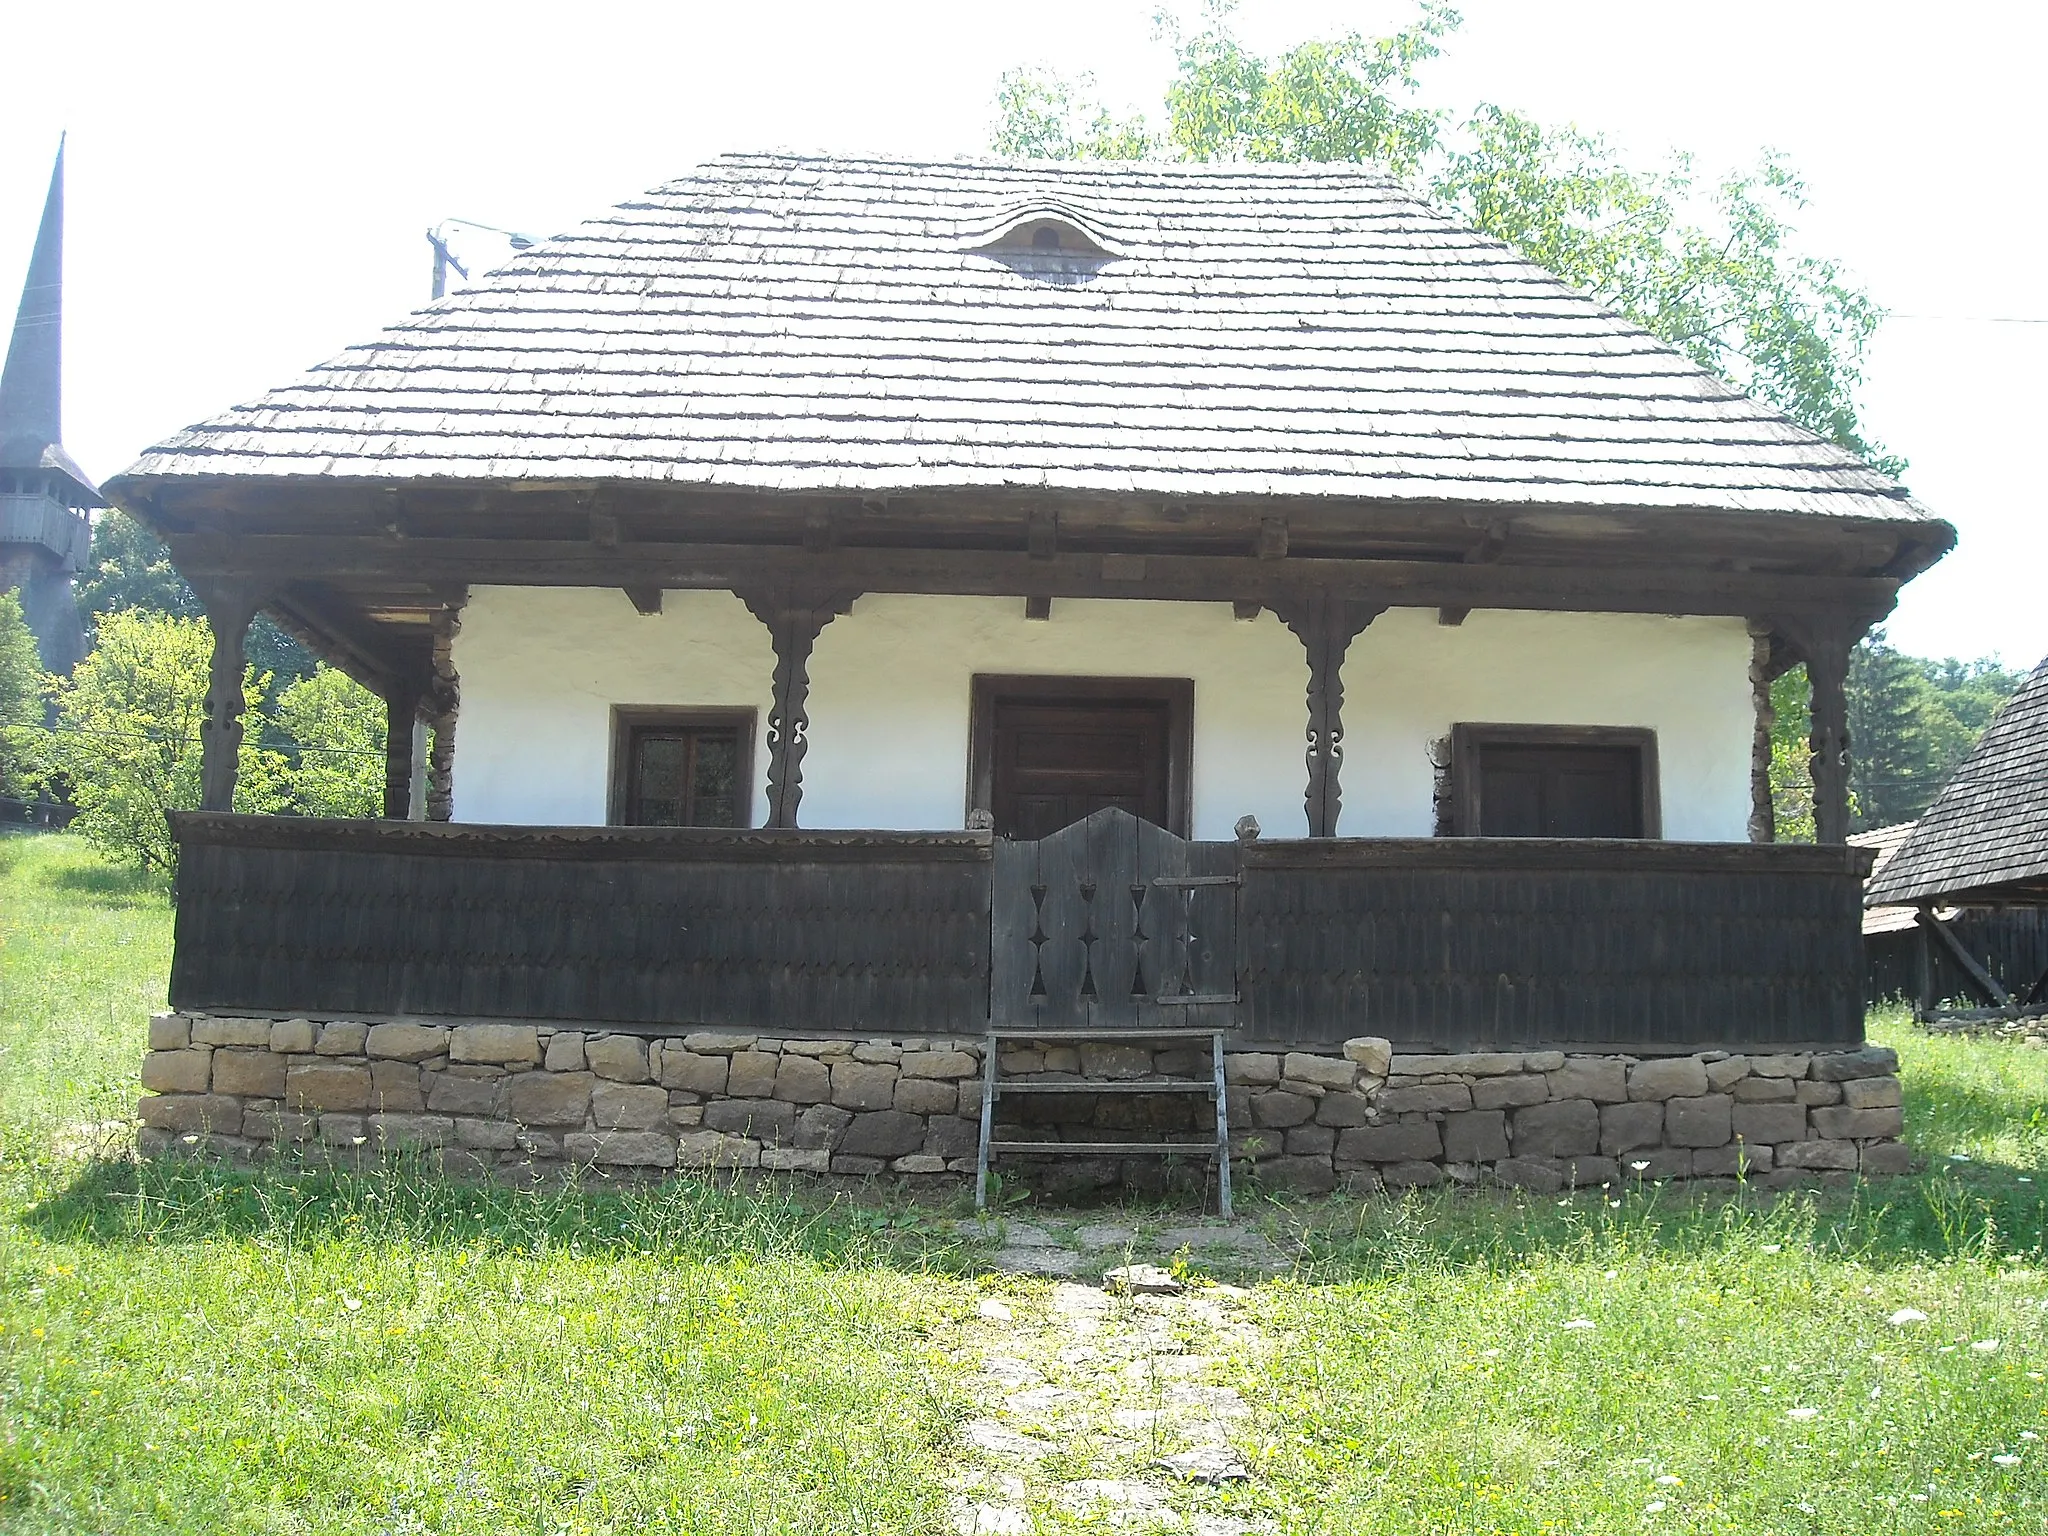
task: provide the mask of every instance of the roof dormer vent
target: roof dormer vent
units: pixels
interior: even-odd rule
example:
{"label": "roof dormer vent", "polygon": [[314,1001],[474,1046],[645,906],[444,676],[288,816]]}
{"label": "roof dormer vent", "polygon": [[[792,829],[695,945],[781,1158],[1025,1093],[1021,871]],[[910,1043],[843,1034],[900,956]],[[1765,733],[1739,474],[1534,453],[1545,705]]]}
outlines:
{"label": "roof dormer vent", "polygon": [[1012,204],[976,222],[963,246],[966,250],[998,260],[1021,274],[1049,281],[1086,281],[1106,263],[1127,254],[1088,219],[1070,206],[1047,197]]}

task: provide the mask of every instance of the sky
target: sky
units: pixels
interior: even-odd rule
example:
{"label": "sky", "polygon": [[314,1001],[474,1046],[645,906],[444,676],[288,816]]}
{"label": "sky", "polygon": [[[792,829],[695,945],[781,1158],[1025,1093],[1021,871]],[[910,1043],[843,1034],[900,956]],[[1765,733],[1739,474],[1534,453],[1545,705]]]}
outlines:
{"label": "sky", "polygon": [[[13,67],[0,97],[0,309],[18,293],[59,132],[68,132],[65,440],[90,474],[110,477],[157,439],[284,382],[426,301],[431,271],[426,228],[453,217],[547,236],[727,150],[785,148],[930,154],[986,153],[998,75],[1018,62],[1091,73],[1113,107],[1156,109],[1172,60],[1152,21],[1158,0],[1036,0],[1029,8],[926,3],[498,3],[107,4],[89,0],[16,0],[5,28]],[[1486,100],[1601,133],[1646,164],[1682,147],[1707,171],[1746,164],[1767,146],[1788,155],[1810,187],[1800,234],[1893,312],[1871,349],[1862,399],[1869,434],[1909,461],[1914,494],[1960,530],[1958,551],[1906,589],[1888,634],[1907,653],[2034,662],[2048,652],[2048,494],[2026,451],[2048,415],[2048,295],[2040,292],[2048,206],[2042,198],[2038,65],[2048,54],[2048,6],[2016,0],[1955,0],[1938,8],[1873,0],[1463,0],[1464,26],[1424,74],[1428,100],[1462,110]],[[1391,31],[1415,14],[1411,0],[1244,0],[1232,22],[1247,43],[1269,53],[1312,37]],[[498,237],[457,230],[456,250],[480,272],[507,254]]]}

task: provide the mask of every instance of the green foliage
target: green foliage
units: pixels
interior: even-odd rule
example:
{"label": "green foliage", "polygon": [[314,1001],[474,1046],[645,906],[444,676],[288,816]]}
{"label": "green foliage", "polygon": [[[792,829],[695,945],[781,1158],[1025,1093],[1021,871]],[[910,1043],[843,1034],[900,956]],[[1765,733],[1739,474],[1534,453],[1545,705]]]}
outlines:
{"label": "green foliage", "polygon": [[[148,529],[116,508],[95,516],[88,567],[75,583],[79,611],[89,639],[103,614],[133,609],[183,618],[202,617],[202,605],[172,564],[166,546]],[[259,673],[268,676],[267,693],[313,673],[314,657],[266,616],[259,615],[252,624],[246,643],[247,654]]]}
{"label": "green foliage", "polygon": [[274,718],[291,764],[286,774],[292,806],[302,815],[324,817],[374,817],[381,814],[384,782],[385,701],[340,671],[324,665],[278,692]]}
{"label": "green foliage", "polygon": [[1797,174],[1777,155],[1703,187],[1684,155],[1655,171],[1630,167],[1598,137],[1574,127],[1547,127],[1503,106],[1482,102],[1448,134],[1449,109],[1418,103],[1419,67],[1438,55],[1461,18],[1439,0],[1423,0],[1416,21],[1387,37],[1346,36],[1304,43],[1270,60],[1247,51],[1228,28],[1228,5],[1212,5],[1203,31],[1175,39],[1175,74],[1165,93],[1166,131],[1155,135],[1138,116],[1118,121],[1094,100],[1087,76],[1068,82],[1042,71],[1011,71],[998,91],[997,151],[1055,158],[1129,158],[1150,154],[1191,160],[1360,161],[1416,184],[1436,204],[1607,304],[1736,386],[1771,403],[1808,429],[1894,474],[1904,469],[1862,436],[1854,401],[1866,346],[1883,314],[1832,262],[1798,252],[1792,222],[1806,195]]}
{"label": "green foliage", "polygon": [[43,699],[47,682],[31,632],[27,627],[17,593],[0,590],[0,795],[26,795],[34,788],[43,718]]}
{"label": "green foliage", "polygon": [[[212,640],[203,621],[132,610],[109,612],[99,622],[96,647],[57,688],[59,722],[48,749],[51,768],[61,776],[79,813],[72,827],[101,851],[150,871],[169,871],[176,860],[165,812],[198,806],[201,788],[201,733]],[[245,672],[248,709],[234,809],[272,812],[284,807],[283,758],[261,745],[258,713],[266,680],[250,668]]]}
{"label": "green foliage", "polygon": [[1770,691],[1773,717],[1769,779],[1773,804],[1775,839],[1780,842],[1813,843],[1816,839],[1809,738],[1811,733],[1810,691],[1804,666],[1796,666],[1774,680]]}
{"label": "green foliage", "polygon": [[1928,660],[1907,656],[1893,649],[1880,628],[1853,652],[1846,691],[1851,744],[1851,785],[1857,830],[1893,825],[1914,819],[1925,811],[2001,705],[2023,679],[1993,661]]}

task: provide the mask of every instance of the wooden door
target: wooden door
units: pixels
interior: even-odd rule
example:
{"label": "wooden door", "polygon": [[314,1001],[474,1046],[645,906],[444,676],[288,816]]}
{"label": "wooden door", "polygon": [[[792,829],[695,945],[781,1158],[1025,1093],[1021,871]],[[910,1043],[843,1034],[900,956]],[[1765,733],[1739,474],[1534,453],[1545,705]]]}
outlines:
{"label": "wooden door", "polygon": [[1481,835],[1565,838],[1640,838],[1643,834],[1640,752],[1626,747],[1489,746],[1481,752],[1480,829]]}
{"label": "wooden door", "polygon": [[996,697],[993,706],[990,807],[998,837],[1036,841],[1101,810],[1115,808],[1162,827],[1168,820],[1172,730],[1170,705],[1163,699],[1041,699]]}

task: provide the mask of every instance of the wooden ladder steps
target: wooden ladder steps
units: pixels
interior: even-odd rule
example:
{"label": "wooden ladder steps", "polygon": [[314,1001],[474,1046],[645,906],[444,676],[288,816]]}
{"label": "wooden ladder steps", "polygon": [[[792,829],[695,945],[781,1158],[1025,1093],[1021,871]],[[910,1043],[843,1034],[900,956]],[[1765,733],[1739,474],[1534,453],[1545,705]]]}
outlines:
{"label": "wooden ladder steps", "polygon": [[1214,1094],[1215,1084],[1210,1079],[1095,1079],[1091,1080],[1074,1080],[998,1082],[994,1091],[998,1098],[1016,1094],[1062,1094],[1191,1093]]}
{"label": "wooden ladder steps", "polygon": [[1020,1141],[996,1140],[989,1143],[990,1152],[1029,1154],[1065,1154],[1091,1156],[1130,1156],[1185,1155],[1214,1158],[1219,1150],[1211,1141],[1144,1142],[1106,1142]]}

